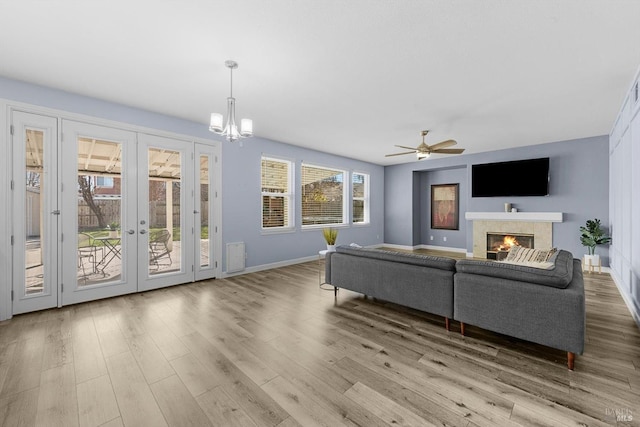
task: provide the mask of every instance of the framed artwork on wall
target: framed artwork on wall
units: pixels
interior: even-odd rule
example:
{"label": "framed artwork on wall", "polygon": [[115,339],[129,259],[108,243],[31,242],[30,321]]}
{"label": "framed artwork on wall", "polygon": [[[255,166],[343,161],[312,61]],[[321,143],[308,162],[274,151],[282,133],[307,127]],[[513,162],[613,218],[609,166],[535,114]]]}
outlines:
{"label": "framed artwork on wall", "polygon": [[431,185],[431,229],[459,230],[459,184],[439,184],[437,185]]}

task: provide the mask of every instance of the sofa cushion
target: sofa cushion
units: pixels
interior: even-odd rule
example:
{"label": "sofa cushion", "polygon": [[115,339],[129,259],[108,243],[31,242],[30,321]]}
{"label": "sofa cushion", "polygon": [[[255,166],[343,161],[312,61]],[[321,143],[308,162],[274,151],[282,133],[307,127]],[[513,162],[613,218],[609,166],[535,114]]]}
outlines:
{"label": "sofa cushion", "polygon": [[563,250],[559,250],[555,260],[554,267],[550,269],[543,269],[527,266],[500,262],[479,260],[471,260],[465,259],[456,261],[456,272],[475,274],[523,282],[529,282],[552,287],[564,289],[569,285],[573,277],[573,256],[570,252]]}
{"label": "sofa cushion", "polygon": [[456,265],[456,261],[451,258],[399,252],[368,248],[356,248],[348,246],[337,246],[336,252],[357,256],[375,259],[434,268],[451,271],[455,271]]}

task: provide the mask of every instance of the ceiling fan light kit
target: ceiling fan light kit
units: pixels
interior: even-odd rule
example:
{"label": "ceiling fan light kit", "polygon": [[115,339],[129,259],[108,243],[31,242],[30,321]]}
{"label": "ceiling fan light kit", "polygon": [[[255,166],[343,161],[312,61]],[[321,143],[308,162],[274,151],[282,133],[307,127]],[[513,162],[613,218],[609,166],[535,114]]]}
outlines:
{"label": "ceiling fan light kit", "polygon": [[251,119],[242,119],[240,123],[240,130],[238,130],[235,119],[235,99],[233,96],[233,70],[238,68],[238,63],[231,60],[225,61],[225,66],[230,69],[230,95],[227,99],[227,121],[223,128],[223,123],[224,119],[222,114],[218,113],[212,113],[210,119],[210,124],[209,129],[210,131],[223,136],[230,142],[234,142],[240,138],[245,138],[253,136],[253,124]]}
{"label": "ceiling fan light kit", "polygon": [[430,146],[425,143],[424,140],[429,131],[424,129],[421,133],[422,137],[422,143],[416,147],[410,147],[399,145],[394,145],[397,147],[406,149],[410,151],[385,155],[385,157],[397,156],[400,155],[413,154],[415,153],[418,160],[423,160],[430,157],[431,153],[442,154],[461,154],[465,149],[456,149],[446,148],[457,144],[456,140],[449,139]]}

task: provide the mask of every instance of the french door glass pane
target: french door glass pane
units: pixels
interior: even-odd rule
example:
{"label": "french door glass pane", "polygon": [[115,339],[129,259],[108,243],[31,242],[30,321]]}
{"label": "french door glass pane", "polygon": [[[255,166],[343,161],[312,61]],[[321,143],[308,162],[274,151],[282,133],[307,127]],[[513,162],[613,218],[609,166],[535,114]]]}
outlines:
{"label": "french door glass pane", "polygon": [[89,138],[78,138],[78,259],[77,266],[78,286],[83,286],[107,283],[122,280],[122,243],[120,231],[122,220],[122,189],[124,185],[122,173],[122,144]]}
{"label": "french door glass pane", "polygon": [[178,151],[156,148],[148,148],[149,170],[148,182],[149,188],[149,258],[148,269],[150,276],[174,271],[181,271],[181,208],[181,155]]}
{"label": "french door glass pane", "polygon": [[44,169],[44,155],[43,138],[44,134],[42,131],[27,129],[26,134],[26,174],[25,178],[26,188],[26,225],[25,266],[26,270],[24,295],[29,295],[42,293],[44,289],[44,277],[45,273],[43,251],[44,243],[43,238],[44,234],[43,213],[44,206],[43,199],[45,194]]}
{"label": "french door glass pane", "polygon": [[209,156],[205,155],[201,155],[200,158],[200,214],[200,235],[198,236],[200,240],[200,267],[208,267],[210,263],[209,257],[210,251],[209,226],[209,197],[210,185]]}

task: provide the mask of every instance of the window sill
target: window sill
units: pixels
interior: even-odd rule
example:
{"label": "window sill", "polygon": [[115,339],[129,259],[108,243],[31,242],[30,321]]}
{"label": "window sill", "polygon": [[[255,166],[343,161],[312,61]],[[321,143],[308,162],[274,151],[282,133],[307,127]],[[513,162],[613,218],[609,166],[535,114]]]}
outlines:
{"label": "window sill", "polygon": [[321,225],[317,224],[319,225],[305,225],[301,226],[301,231],[314,231],[321,230],[327,228],[336,228],[338,229],[343,228],[347,228],[351,225],[347,224],[325,224]]}
{"label": "window sill", "polygon": [[293,228],[280,228],[276,229],[261,229],[260,235],[271,235],[286,234],[295,233],[297,229]]}

